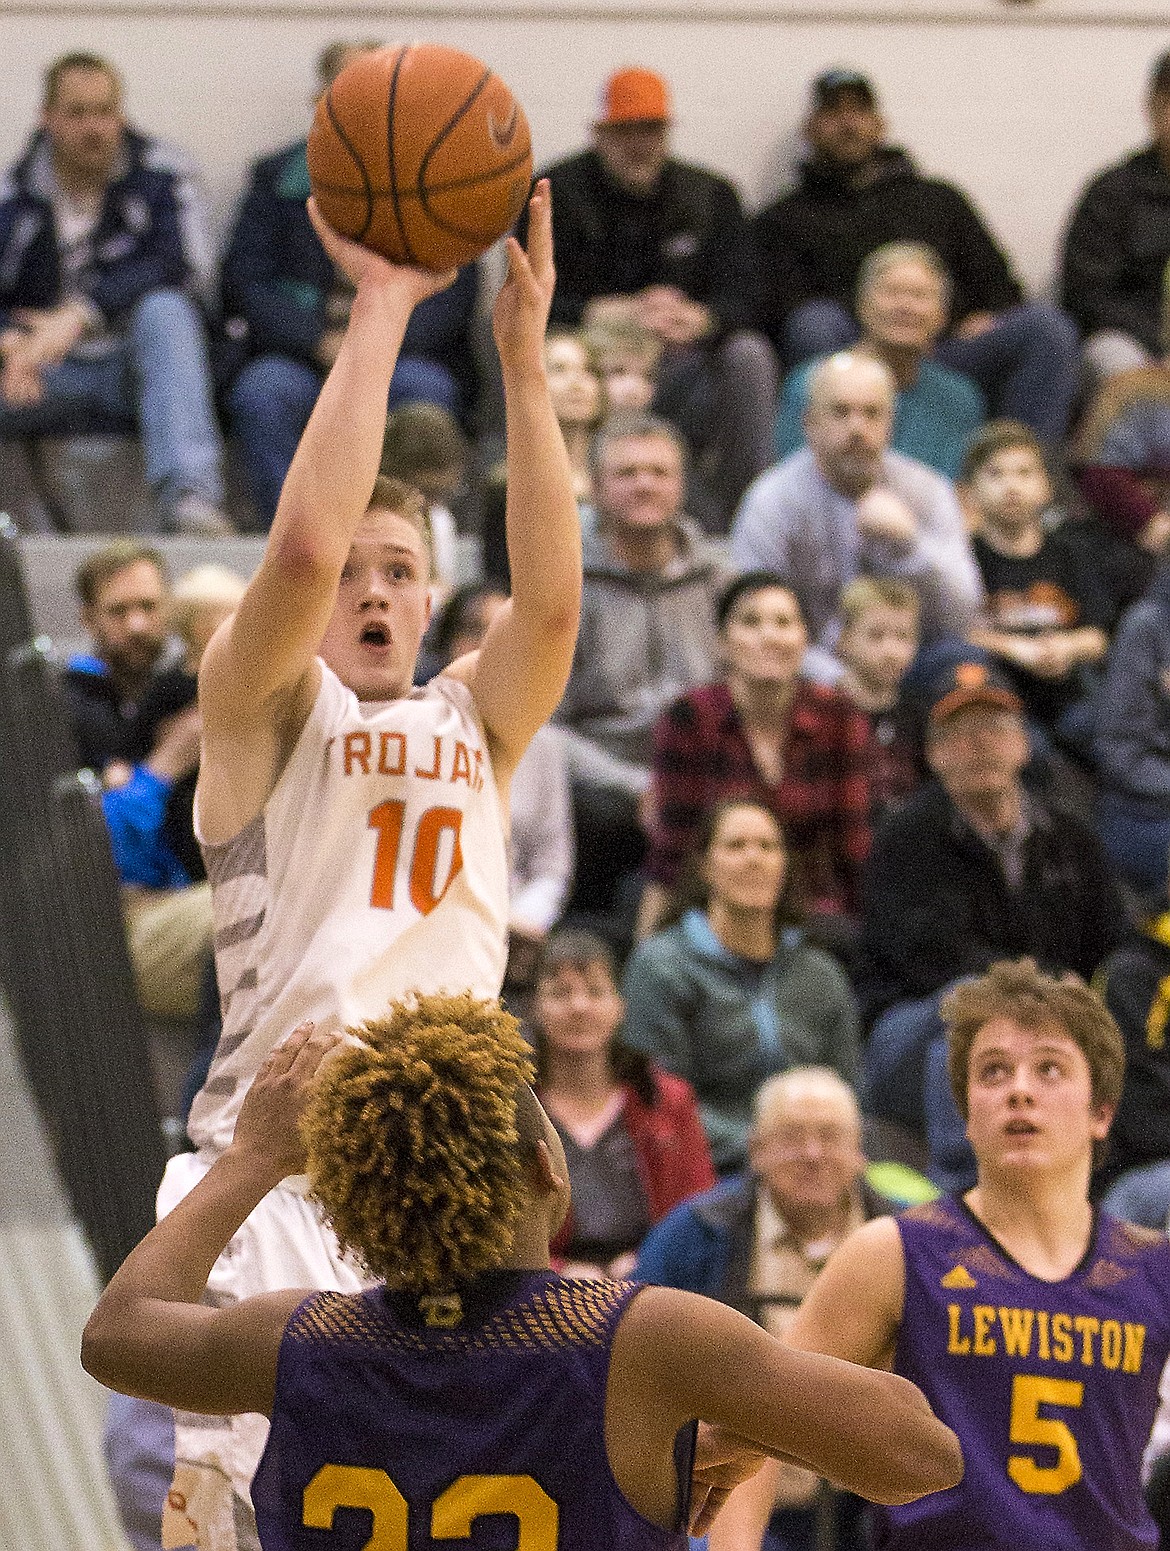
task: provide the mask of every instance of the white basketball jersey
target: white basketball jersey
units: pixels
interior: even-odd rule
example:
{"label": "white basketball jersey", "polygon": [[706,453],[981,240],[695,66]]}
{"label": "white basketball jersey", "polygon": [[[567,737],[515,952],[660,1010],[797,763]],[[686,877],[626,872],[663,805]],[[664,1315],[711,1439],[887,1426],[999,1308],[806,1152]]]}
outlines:
{"label": "white basketball jersey", "polygon": [[199,1149],[217,1151],[228,1145],[244,1094],[270,1050],[304,1020],[347,1026],[381,1014],[391,1000],[411,992],[470,991],[487,998],[498,995],[506,962],[508,879],[504,829],[484,732],[467,686],[442,676],[400,700],[365,705],[322,663],[322,683],[310,716],[264,810],[231,842],[203,847],[213,898],[216,960],[224,1027],[205,1085],[194,1101],[188,1127]]}

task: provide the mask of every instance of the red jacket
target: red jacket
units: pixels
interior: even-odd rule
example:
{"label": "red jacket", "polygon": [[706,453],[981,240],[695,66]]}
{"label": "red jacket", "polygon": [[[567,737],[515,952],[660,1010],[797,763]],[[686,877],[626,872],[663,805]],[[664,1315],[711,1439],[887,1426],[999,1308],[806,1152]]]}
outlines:
{"label": "red jacket", "polygon": [[[646,1104],[629,1084],[622,1085],[625,1099],[622,1117],[633,1142],[638,1169],[652,1224],[656,1223],[676,1205],[694,1193],[712,1187],[716,1178],[693,1090],[685,1080],[651,1066],[657,1097],[652,1107]],[[550,1247],[555,1262],[572,1241],[574,1230],[571,1208],[565,1222]]]}

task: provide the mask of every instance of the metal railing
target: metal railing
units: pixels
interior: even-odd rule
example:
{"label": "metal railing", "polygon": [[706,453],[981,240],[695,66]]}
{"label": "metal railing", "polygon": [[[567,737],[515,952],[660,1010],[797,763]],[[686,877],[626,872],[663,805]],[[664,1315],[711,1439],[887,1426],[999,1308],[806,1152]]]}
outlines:
{"label": "metal railing", "polygon": [[137,1002],[123,928],[119,887],[94,776],[79,769],[58,672],[47,640],[33,636],[15,527],[0,516],[0,970],[14,1018],[20,1052],[77,1216],[87,1233],[100,1274],[106,1280],[154,1221],[154,1198],[166,1159],[143,1018]]}

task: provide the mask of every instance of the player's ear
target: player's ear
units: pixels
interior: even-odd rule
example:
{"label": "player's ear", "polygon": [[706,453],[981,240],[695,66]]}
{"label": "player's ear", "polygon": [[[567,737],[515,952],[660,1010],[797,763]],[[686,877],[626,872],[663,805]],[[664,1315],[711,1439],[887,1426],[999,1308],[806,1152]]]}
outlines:
{"label": "player's ear", "polygon": [[1091,1111],[1091,1135],[1095,1141],[1102,1141],[1107,1136],[1116,1112],[1116,1106],[1106,1102],[1100,1102],[1093,1105]]}

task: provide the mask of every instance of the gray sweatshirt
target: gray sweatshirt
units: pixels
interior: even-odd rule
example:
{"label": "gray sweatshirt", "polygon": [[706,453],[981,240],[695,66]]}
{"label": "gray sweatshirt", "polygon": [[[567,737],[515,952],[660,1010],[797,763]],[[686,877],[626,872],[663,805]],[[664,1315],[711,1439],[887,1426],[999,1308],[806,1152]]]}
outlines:
{"label": "gray sweatshirt", "polygon": [[730,536],[730,556],[736,571],[769,569],[789,577],[801,604],[812,642],[831,651],[839,634],[838,603],[842,588],[860,574],[901,579],[914,586],[921,599],[923,635],[967,635],[983,599],[983,588],[953,484],[945,477],[921,463],[892,451],[885,454],[880,485],[902,499],[918,518],[918,538],[906,552],[859,534],[855,500],[830,486],[810,449],[804,447],[759,476],[744,494]]}
{"label": "gray sweatshirt", "polygon": [[555,721],[562,733],[571,776],[576,781],[619,789],[636,796],[649,785],[652,726],[662,710],[683,692],[714,677],[717,656],[716,599],[726,577],[716,550],[688,518],[677,518],[678,552],[661,571],[631,571],[615,558],[595,519],[586,519],[584,534],[584,583],[580,629],[571,676]]}

